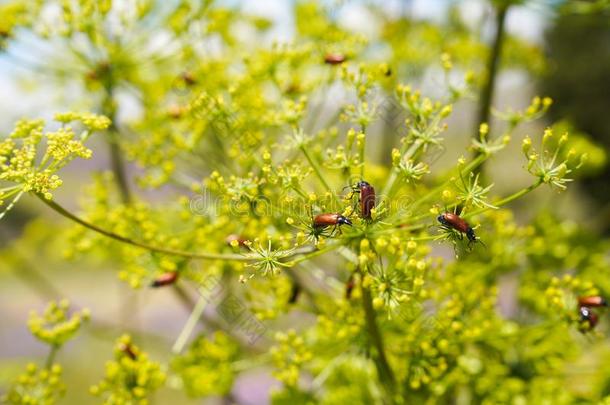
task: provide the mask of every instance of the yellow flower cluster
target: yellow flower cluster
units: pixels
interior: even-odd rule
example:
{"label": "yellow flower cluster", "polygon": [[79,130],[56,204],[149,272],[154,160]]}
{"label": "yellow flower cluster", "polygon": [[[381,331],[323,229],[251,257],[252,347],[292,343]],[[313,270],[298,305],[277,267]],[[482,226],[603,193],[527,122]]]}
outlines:
{"label": "yellow flower cluster", "polygon": [[61,381],[62,367],[56,364],[48,368],[40,369],[34,364],[28,364],[25,372],[18,377],[5,395],[1,398],[3,403],[18,405],[51,405],[57,403],[64,394],[66,389],[65,385]]}
{"label": "yellow flower cluster", "polygon": [[276,378],[288,386],[296,386],[298,382],[302,365],[312,359],[313,353],[308,349],[303,337],[293,330],[289,330],[287,333],[279,332],[276,334],[275,339],[278,344],[271,349],[271,353],[276,370],[273,374]]}
{"label": "yellow flower cluster", "polygon": [[150,360],[145,352],[140,351],[138,347],[133,344],[131,339],[127,334],[117,340],[114,351],[114,360],[107,362],[104,380],[90,388],[91,394],[103,398],[103,403],[107,405],[116,405],[129,403],[141,405],[145,405],[149,403],[147,396],[165,383],[166,375],[161,369],[159,364]]}
{"label": "yellow flower cluster", "polygon": [[41,315],[33,311],[29,315],[28,326],[32,334],[38,339],[50,345],[59,347],[74,337],[84,322],[88,320],[90,316],[89,309],[84,309],[69,316],[68,312],[69,308],[69,303],[66,299],[59,302],[50,302],[44,311]]}

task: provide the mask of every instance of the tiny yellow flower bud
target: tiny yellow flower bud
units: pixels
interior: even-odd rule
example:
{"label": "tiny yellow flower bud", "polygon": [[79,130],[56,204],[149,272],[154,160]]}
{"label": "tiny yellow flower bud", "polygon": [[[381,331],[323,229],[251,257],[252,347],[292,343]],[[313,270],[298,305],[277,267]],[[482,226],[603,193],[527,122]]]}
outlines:
{"label": "tiny yellow flower bud", "polygon": [[370,247],[370,243],[368,239],[362,239],[360,242],[360,247],[361,251],[368,251]]}
{"label": "tiny yellow flower bud", "polygon": [[376,310],[383,308],[384,304],[384,300],[383,299],[379,297],[375,297],[372,302],[374,309],[378,309]]}
{"label": "tiny yellow flower bud", "polygon": [[394,166],[398,166],[399,162],[400,164],[401,156],[400,151],[396,148],[394,148],[391,153],[392,163]]}
{"label": "tiny yellow flower bud", "polygon": [[481,137],[481,138],[485,138],[489,131],[489,125],[486,123],[481,123],[479,127],[479,133]]}
{"label": "tiny yellow flower bud", "polygon": [[522,150],[525,155],[529,155],[528,154],[531,148],[532,144],[531,138],[528,136],[527,136],[523,139],[522,144]]}
{"label": "tiny yellow flower bud", "polygon": [[365,275],[362,281],[362,285],[365,289],[366,288],[370,287],[373,281],[372,277],[371,276],[367,274],[368,275]]}
{"label": "tiny yellow flower bud", "polygon": [[445,118],[452,114],[452,105],[447,105],[441,110],[440,115],[441,118]]}
{"label": "tiny yellow flower bud", "polygon": [[442,192],[441,197],[443,202],[447,204],[453,201],[455,197],[453,192],[452,191],[448,189],[444,189]]}

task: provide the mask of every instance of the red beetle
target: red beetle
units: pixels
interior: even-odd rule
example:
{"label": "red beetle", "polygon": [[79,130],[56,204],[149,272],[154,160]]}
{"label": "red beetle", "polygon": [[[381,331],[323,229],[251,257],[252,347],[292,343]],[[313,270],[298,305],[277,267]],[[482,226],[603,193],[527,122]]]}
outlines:
{"label": "red beetle", "polygon": [[580,307],[603,307],[608,306],[606,299],[600,296],[587,296],[585,297],[579,297],[578,299],[578,303]]}
{"label": "red beetle", "polygon": [[178,277],[178,272],[168,272],[161,275],[151,283],[151,287],[157,288],[160,287],[170,285],[175,283]]}
{"label": "red beetle", "polygon": [[361,214],[364,219],[371,219],[371,210],[375,208],[376,203],[376,199],[375,190],[367,181],[361,181],[356,184],[360,192],[360,206]]}
{"label": "red beetle", "polygon": [[[341,214],[333,213],[326,213],[317,215],[313,219],[313,223],[311,235],[317,240],[321,235],[328,236],[332,236],[337,228],[343,225],[347,225],[352,226],[352,222],[347,218]],[[333,227],[330,233],[326,232],[326,228],[330,226]]]}
{"label": "red beetle", "polygon": [[324,60],[326,64],[335,65],[341,64],[342,63],[346,61],[346,57],[345,56],[341,54],[336,54],[330,53],[325,56]]}
{"label": "red beetle", "polygon": [[333,213],[323,213],[325,214],[320,214],[314,217],[313,224],[315,228],[324,228],[330,226],[336,227],[342,225],[347,225],[352,226],[352,222],[347,218],[341,214]]}
{"label": "red beetle", "polygon": [[[376,196],[374,187],[366,181],[362,180],[352,186],[352,193],[359,192],[359,202],[361,217],[364,219],[371,219],[371,211],[375,208],[376,202]],[[349,185],[343,189],[350,187]]]}
{"label": "red beetle", "polygon": [[444,226],[458,231],[458,232],[466,234],[467,237],[470,243],[478,241],[473,229],[466,221],[456,214],[445,212],[437,217],[437,220]]}

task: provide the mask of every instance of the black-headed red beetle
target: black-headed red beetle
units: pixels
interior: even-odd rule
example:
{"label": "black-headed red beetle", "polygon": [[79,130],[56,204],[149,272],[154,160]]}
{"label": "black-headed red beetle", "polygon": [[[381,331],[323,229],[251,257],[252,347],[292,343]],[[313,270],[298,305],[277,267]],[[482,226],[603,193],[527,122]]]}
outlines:
{"label": "black-headed red beetle", "polygon": [[480,241],[480,239],[476,237],[474,230],[465,220],[458,215],[450,212],[446,212],[439,215],[437,219],[444,227],[452,229],[457,231],[461,234],[466,234],[469,241],[469,244],[475,242]]}
{"label": "black-headed red beetle", "polygon": [[162,274],[152,282],[150,286],[154,288],[170,285],[175,283],[178,277],[178,272],[168,272],[163,274]]}

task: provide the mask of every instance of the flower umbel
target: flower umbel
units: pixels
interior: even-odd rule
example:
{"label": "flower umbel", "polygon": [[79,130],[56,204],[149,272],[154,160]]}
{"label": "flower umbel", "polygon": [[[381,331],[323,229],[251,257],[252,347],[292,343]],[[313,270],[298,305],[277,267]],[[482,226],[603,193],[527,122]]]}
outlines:
{"label": "flower umbel", "polygon": [[290,264],[282,261],[282,259],[293,255],[295,249],[273,249],[271,240],[268,241],[267,247],[265,247],[258,241],[256,239],[254,243],[247,243],[248,248],[256,255],[254,262],[247,265],[249,267],[253,267],[255,271],[264,276],[270,274],[274,275],[278,274],[281,268],[290,267]]}
{"label": "flower umbel", "polygon": [[[544,132],[542,140],[541,152],[536,152],[532,147],[532,141],[528,136],[523,140],[522,147],[523,152],[528,160],[527,169],[531,174],[537,177],[542,182],[563,191],[567,188],[566,184],[574,179],[565,177],[583,165],[587,158],[586,154],[580,155],[579,161],[576,161],[576,153],[572,151],[568,152],[565,159],[560,162],[556,162],[562,147],[568,140],[568,133],[564,134],[557,141],[551,128],[547,128]],[[556,149],[551,155],[547,148],[550,145]]]}

